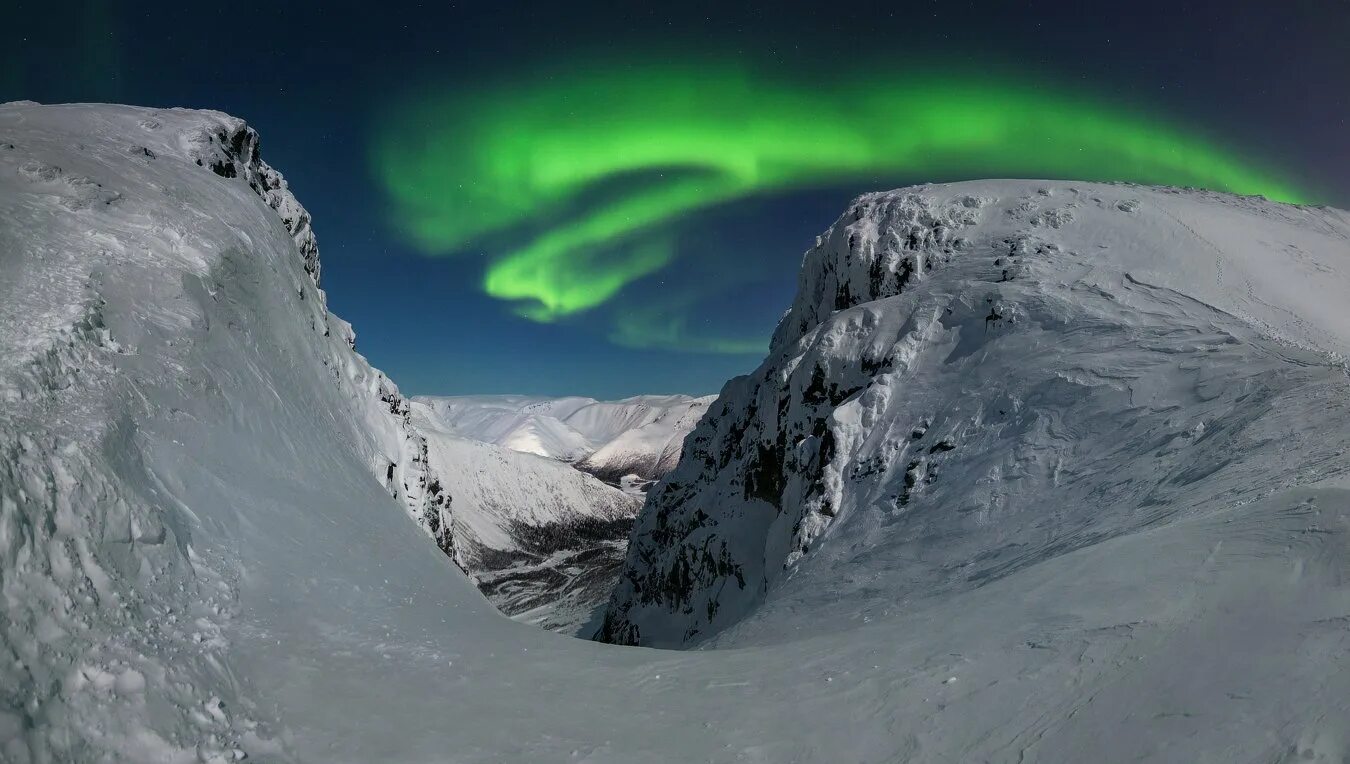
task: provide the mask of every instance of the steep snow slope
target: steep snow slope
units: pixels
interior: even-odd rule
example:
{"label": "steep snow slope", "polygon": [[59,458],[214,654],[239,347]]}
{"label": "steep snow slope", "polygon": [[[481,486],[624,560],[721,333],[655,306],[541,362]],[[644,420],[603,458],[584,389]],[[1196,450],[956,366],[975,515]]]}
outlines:
{"label": "steep snow slope", "polygon": [[429,408],[419,400],[412,403],[414,424],[428,442],[428,466],[440,477],[445,494],[454,498],[451,525],[457,561],[501,611],[548,629],[576,632],[609,597],[626,549],[626,540],[640,500],[562,462],[463,438],[440,429]]}
{"label": "steep snow slope", "polygon": [[[335,319],[314,312],[320,297],[304,271],[311,260],[239,171],[230,179],[199,166],[179,140],[234,121],[217,114],[123,108],[0,106],[0,522],[0,761],[223,761],[382,762],[959,761],[1337,761],[1346,755],[1346,493],[1332,488],[1281,490],[1263,500],[1130,533],[1028,566],[981,586],[871,614],[870,623],[813,636],[831,623],[804,611],[777,645],[725,651],[656,652],[561,638],[499,616],[391,496],[378,465],[401,453],[400,415],[386,413],[375,373],[347,348]],[[85,182],[42,186],[19,168],[35,160]],[[116,194],[115,204],[80,206],[99,193]]]}
{"label": "steep snow slope", "polygon": [[575,463],[579,468],[614,484],[630,473],[647,480],[656,479],[675,466],[683,440],[715,396],[694,398],[684,395],[643,395],[616,401],[602,401],[578,397],[550,398],[504,395],[500,396],[420,396],[414,399],[427,408],[427,417],[441,429],[474,440]]}
{"label": "steep snow slope", "polygon": [[[279,571],[250,564],[249,528],[277,533],[264,543],[286,543],[287,501],[301,498],[315,513],[342,495],[313,490],[311,470],[366,506],[386,505],[390,494],[448,552],[448,502],[425,467],[426,443],[410,426],[409,409],[396,387],[355,353],[352,329],[326,310],[310,219],[277,173],[257,158],[257,135],[239,120],[216,113],[103,107],[43,107],[20,103],[0,107],[0,459],[0,558],[3,596],[0,734],[10,761],[89,760],[104,746],[143,761],[171,759],[186,745],[208,760],[246,744],[268,751],[226,657],[228,629],[247,591]],[[384,551],[356,536],[322,553],[358,557],[354,565],[376,565]],[[140,713],[153,713],[155,725],[138,726]]]}
{"label": "steep snow slope", "polygon": [[608,611],[603,636],[612,641],[668,646],[692,643],[739,622],[724,642],[742,644],[780,639],[800,628],[834,630],[913,610],[919,603],[971,591],[1072,552],[1140,531],[1209,518],[1295,487],[1343,486],[1350,461],[1350,394],[1344,358],[1350,351],[1350,220],[1337,210],[1293,207],[1218,194],[1131,186],[1009,181],[923,187],[861,197],[805,257],[798,295],[777,331],[767,360],[754,374],[731,381],[688,442],[690,448],[640,514],[624,577]]}

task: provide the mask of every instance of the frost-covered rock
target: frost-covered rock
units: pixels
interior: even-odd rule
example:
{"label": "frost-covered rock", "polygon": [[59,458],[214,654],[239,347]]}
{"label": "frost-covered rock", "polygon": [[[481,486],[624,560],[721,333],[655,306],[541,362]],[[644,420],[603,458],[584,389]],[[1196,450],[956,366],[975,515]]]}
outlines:
{"label": "frost-covered rock", "polygon": [[972,589],[1055,557],[1147,528],[1203,517],[1292,487],[1342,485],[1349,465],[1350,419],[1341,403],[1350,393],[1343,359],[1350,350],[1350,220],[1339,210],[1296,207],[1214,193],[1120,185],[1001,181],[918,187],[860,197],[805,255],[797,295],[758,371],[730,382],[691,436],[680,464],[650,496],[638,520],[623,579],[608,609],[601,639],[662,647],[691,644],[739,623],[728,643],[781,638],[793,617],[808,611],[830,630],[909,607],[907,602]]}

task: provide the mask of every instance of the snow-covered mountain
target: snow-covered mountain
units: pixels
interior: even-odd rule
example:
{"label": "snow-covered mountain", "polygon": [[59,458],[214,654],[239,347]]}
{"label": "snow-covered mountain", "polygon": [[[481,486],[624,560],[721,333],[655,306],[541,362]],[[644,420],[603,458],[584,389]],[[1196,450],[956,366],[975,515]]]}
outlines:
{"label": "snow-covered mountain", "polygon": [[641,423],[620,431],[576,464],[577,468],[595,475],[609,482],[616,482],[627,476],[635,476],[647,480],[660,479],[678,464],[684,441],[713,402],[715,395],[685,400],[676,400],[662,405],[650,419],[643,418]]}
{"label": "snow-covered mountain", "polygon": [[614,402],[581,397],[549,398],[512,395],[442,397],[418,396],[412,403],[416,428],[430,443],[429,464],[455,502],[451,522],[455,558],[501,611],[549,629],[571,633],[594,630],[593,615],[602,609],[617,582],[634,516],[648,487],[677,464],[683,441],[714,397],[639,396]]}
{"label": "snow-covered mountain", "polygon": [[479,396],[418,396],[413,400],[426,407],[426,417],[440,429],[465,438],[571,463],[582,458],[594,448],[586,436],[562,421],[571,413],[595,401],[581,397],[549,398],[509,395],[483,395]]}
{"label": "snow-covered mountain", "polygon": [[[307,218],[257,155],[256,137],[235,119],[207,111],[0,105],[0,761],[11,762],[284,762],[1338,761],[1349,751],[1347,496],[1342,484],[1345,374],[1316,343],[1342,342],[1347,214],[1200,194],[1081,185],[1075,220],[1101,222],[1101,251],[1071,249],[1072,220],[1050,229],[1032,222],[1073,197],[1066,184],[1001,183],[911,191],[941,209],[960,196],[980,196],[950,255],[898,297],[864,302],[866,283],[849,276],[848,308],[796,308],[765,368],[801,353],[829,363],[817,393],[809,368],[799,390],[831,411],[826,432],[894,434],[902,470],[925,445],[904,511],[880,511],[858,499],[873,475],[821,468],[821,486],[840,498],[830,523],[801,523],[811,548],[721,640],[742,650],[643,651],[560,637],[500,616],[424,529],[454,529],[457,501],[428,461],[440,459],[436,432],[420,437],[393,386],[351,349],[349,328],[325,310]],[[927,330],[893,355],[921,421],[882,432],[887,410],[827,399],[874,375],[828,347],[892,348],[909,320],[895,324],[890,306],[915,300],[937,312],[899,311]],[[1060,241],[1060,252],[1027,249],[1010,271],[1004,310],[974,287],[940,307],[967,262],[1002,270],[982,244],[1002,225]],[[747,526],[747,544],[728,548],[745,577],[757,519],[780,514],[771,504],[730,504],[747,518],[666,512],[672,547],[692,550],[675,520]],[[835,294],[849,232],[847,220],[803,269],[804,297]],[[697,464],[713,442],[705,433],[648,511],[683,491],[710,492]],[[755,376],[734,382],[703,423],[715,431],[750,399]],[[694,564],[657,585],[707,591]],[[1044,274],[1071,256],[1096,258],[1056,280]],[[1039,333],[1019,362],[997,346]],[[782,513],[797,512],[797,483],[784,482]],[[770,495],[772,471],[754,469],[754,492]],[[1060,485],[1065,493],[1017,490],[1021,482]],[[903,253],[939,253],[920,235]],[[1155,485],[1137,504],[1126,497],[1142,480]],[[735,479],[745,457],[730,453],[726,480]],[[747,445],[774,448],[746,423]],[[853,453],[858,441],[839,439],[833,453]],[[990,451],[1004,434],[1021,450]]]}
{"label": "snow-covered mountain", "polygon": [[[1253,198],[1123,185],[1002,181],[919,187],[861,197],[805,256],[797,297],[778,327],[766,362],[753,374],[731,381],[691,437],[679,466],[652,495],[639,518],[624,577],[607,613],[603,637],[616,642],[663,646],[691,644],[735,625],[722,642],[736,645],[791,637],[809,612],[813,631],[847,629],[882,618],[900,618],[1065,559],[1099,560],[1098,581],[1132,579],[1112,554],[1208,524],[1232,523],[1300,548],[1308,539],[1282,530],[1296,516],[1309,533],[1345,524],[1339,492],[1350,480],[1350,391],[1345,360],[1350,351],[1350,219],[1340,210],[1284,206]],[[1178,589],[1172,616],[1197,618],[1185,596],[1197,577],[1266,586],[1225,555],[1232,533],[1213,532],[1203,559],[1170,559],[1160,548],[1123,563],[1156,573],[1121,602],[1169,586]],[[1350,556],[1317,544],[1280,554],[1279,564],[1331,586]],[[1305,591],[1310,603],[1345,617],[1345,581],[1331,591]],[[1169,640],[1171,627],[1141,609],[1153,638]],[[1293,660],[1298,641],[1271,644],[1272,655]]]}
{"label": "snow-covered mountain", "polygon": [[[401,530],[420,528],[450,553],[449,498],[426,466],[427,441],[411,427],[410,408],[393,383],[355,352],[352,328],[327,311],[311,220],[279,174],[259,159],[257,134],[238,119],[214,112],[14,103],[0,106],[0,416],[0,560],[4,609],[0,624],[0,741],[7,761],[90,761],[109,751],[134,761],[225,760],[244,749],[266,755],[281,744],[269,736],[233,675],[230,628],[263,628],[277,637],[289,629],[288,600],[314,588],[324,574],[314,555],[367,571],[418,544],[404,531],[395,543],[364,531],[396,502],[415,523],[395,517]],[[313,520],[345,514],[350,524],[337,538],[312,531]],[[437,576],[452,570],[438,550]],[[235,622],[245,608],[252,610],[250,627]],[[264,628],[256,618],[280,618]]]}
{"label": "snow-covered mountain", "polygon": [[575,633],[607,599],[614,586],[640,499],[559,461],[465,438],[442,429],[430,408],[421,401],[412,402],[414,426],[428,443],[428,465],[440,478],[444,494],[454,498],[450,522],[456,560],[503,613],[551,629]]}
{"label": "snow-covered mountain", "polygon": [[489,395],[481,396],[418,396],[415,400],[428,408],[427,418],[443,430],[467,438],[568,462],[615,485],[624,477],[633,474],[646,481],[659,478],[676,465],[683,440],[716,396],[692,397],[684,395],[642,395],[616,401],[603,401],[582,397],[547,398],[511,395]]}

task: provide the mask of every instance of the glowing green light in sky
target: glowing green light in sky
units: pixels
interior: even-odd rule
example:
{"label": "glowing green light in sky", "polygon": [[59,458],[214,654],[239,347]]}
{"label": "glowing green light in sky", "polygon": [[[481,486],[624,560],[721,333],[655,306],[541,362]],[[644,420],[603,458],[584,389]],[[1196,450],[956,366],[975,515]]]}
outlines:
{"label": "glowing green light in sky", "polygon": [[[406,103],[379,124],[373,151],[374,168],[391,198],[397,226],[429,254],[444,254],[495,241],[482,287],[491,295],[515,302],[519,314],[544,322],[608,302],[627,285],[668,265],[674,257],[672,225],[696,210],[758,194],[891,176],[924,177],[932,180],[1016,176],[1129,181],[1210,188],[1292,202],[1305,201],[1301,192],[1216,146],[1144,115],[1109,108],[1067,93],[979,77],[842,73],[827,85],[759,74],[722,61],[694,66],[597,67]],[[639,329],[617,330],[614,339],[624,344],[641,344]]]}
{"label": "glowing green light in sky", "polygon": [[637,348],[659,348],[710,353],[763,356],[768,346],[767,337],[746,337],[743,331],[737,334],[736,327],[730,327],[730,332],[718,322],[707,330],[694,325],[697,316],[696,303],[702,295],[699,291],[651,297],[637,305],[627,306],[607,337],[615,345]]}

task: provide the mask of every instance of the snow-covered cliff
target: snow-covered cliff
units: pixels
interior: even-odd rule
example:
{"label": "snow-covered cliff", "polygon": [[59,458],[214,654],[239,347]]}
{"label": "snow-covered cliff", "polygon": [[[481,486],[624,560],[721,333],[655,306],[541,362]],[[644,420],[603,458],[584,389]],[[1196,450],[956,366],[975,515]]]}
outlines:
{"label": "snow-covered cliff", "polygon": [[[411,426],[410,409],[395,385],[355,352],[352,327],[327,311],[311,221],[280,175],[259,158],[257,133],[236,118],[212,112],[17,103],[0,106],[0,448],[0,552],[5,610],[0,640],[9,656],[0,671],[11,709],[23,709],[23,726],[66,730],[28,743],[35,760],[84,758],[63,745],[82,745],[66,723],[123,741],[150,761],[169,756],[176,743],[120,723],[135,703],[107,703],[102,691],[134,699],[161,692],[177,703],[181,722],[212,742],[193,745],[205,756],[226,755],[249,730],[231,724],[247,716],[247,705],[212,711],[204,677],[227,670],[220,633],[237,609],[242,549],[230,542],[207,550],[200,536],[241,522],[271,524],[273,517],[213,513],[208,507],[248,506],[271,487],[302,487],[310,477],[293,470],[296,458],[359,462],[358,474],[342,474],[334,484],[381,485],[444,551],[452,551],[448,498],[426,467],[426,442]],[[164,652],[182,651],[182,660],[164,662]]]}
{"label": "snow-covered cliff", "polygon": [[1122,185],[1000,181],[919,187],[860,197],[805,256],[797,297],[776,331],[768,358],[754,374],[731,381],[688,441],[687,452],[640,514],[623,579],[611,603],[601,637],[614,642],[662,646],[691,644],[739,623],[729,642],[783,637],[795,614],[808,612],[832,629],[912,607],[911,601],[972,589],[1059,556],[1147,529],[1207,517],[1294,487],[1345,485],[1350,437],[1345,356],[1350,353],[1350,219],[1340,210],[1295,207],[1219,194]]}

